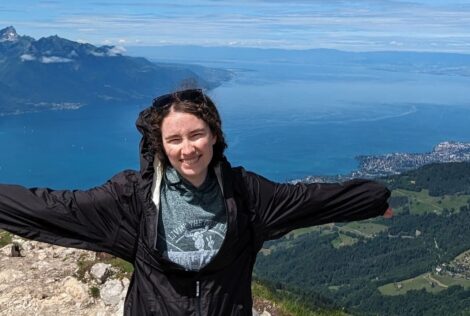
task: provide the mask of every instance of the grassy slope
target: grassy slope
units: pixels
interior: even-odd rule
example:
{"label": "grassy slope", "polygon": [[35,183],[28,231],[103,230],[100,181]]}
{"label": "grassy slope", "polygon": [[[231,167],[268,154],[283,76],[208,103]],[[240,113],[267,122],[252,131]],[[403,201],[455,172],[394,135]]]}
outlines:
{"label": "grassy slope", "polygon": [[457,278],[453,278],[449,276],[443,275],[437,275],[433,273],[426,273],[416,277],[398,282],[384,285],[378,288],[380,292],[384,295],[403,295],[407,292],[413,290],[419,290],[424,289],[428,292],[433,293],[437,293],[446,289],[451,286],[456,285],[460,285],[466,289],[470,289],[470,280],[468,280]]}
{"label": "grassy slope", "polygon": [[295,298],[287,292],[278,290],[274,291],[260,283],[255,280],[252,284],[252,288],[253,296],[255,301],[262,301],[266,300],[276,307],[276,315],[283,316],[291,315],[292,316],[345,316],[349,314],[339,310],[316,309],[314,310],[308,307],[299,300]]}
{"label": "grassy slope", "polygon": [[9,233],[5,231],[0,230],[0,248],[12,242],[12,235]]}
{"label": "grassy slope", "polygon": [[[429,191],[424,189],[418,192],[408,190],[400,189],[395,189],[392,194],[392,196],[406,196],[409,200],[409,204],[410,212],[414,214],[420,214],[428,212],[435,212],[439,214],[446,208],[450,210],[454,209],[455,211],[459,211],[460,207],[466,205],[468,200],[470,199],[470,195],[447,195],[436,197],[429,195]],[[397,211],[399,212],[404,208],[397,208]]]}

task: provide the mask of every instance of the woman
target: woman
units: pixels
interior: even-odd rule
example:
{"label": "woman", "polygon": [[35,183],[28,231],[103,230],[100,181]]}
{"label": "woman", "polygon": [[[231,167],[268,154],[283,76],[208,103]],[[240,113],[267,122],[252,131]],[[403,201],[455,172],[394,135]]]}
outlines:
{"label": "woman", "polygon": [[232,168],[224,156],[225,142],[219,115],[213,102],[200,90],[185,90],[162,96],[154,100],[152,106],[142,112],[137,121],[137,126],[142,135],[140,146],[141,171],[123,171],[101,186],[85,191],[57,191],[0,184],[0,228],[28,238],[60,245],[107,252],[133,263],[134,272],[126,299],[125,315],[251,315],[252,300],[250,287],[252,271],[256,256],[264,241],[280,237],[293,229],[332,222],[358,220],[389,213],[387,201],[390,194],[386,188],[374,181],[354,180],[339,184],[278,184],[240,168]]}

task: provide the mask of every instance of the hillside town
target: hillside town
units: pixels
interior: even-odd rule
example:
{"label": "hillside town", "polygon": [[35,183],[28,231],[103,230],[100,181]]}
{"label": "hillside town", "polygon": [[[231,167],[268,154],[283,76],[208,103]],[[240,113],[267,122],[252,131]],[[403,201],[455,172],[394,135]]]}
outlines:
{"label": "hillside town", "polygon": [[380,155],[360,156],[356,157],[359,161],[359,169],[351,174],[355,177],[363,177],[370,178],[390,175],[399,174],[405,171],[415,169],[424,165],[432,163],[462,162],[470,160],[470,143],[449,141],[442,142],[435,146],[431,152],[423,153],[395,153]]}
{"label": "hillside town", "polygon": [[436,267],[436,273],[441,275],[446,274],[454,278],[459,278],[463,279],[470,280],[470,250],[463,253],[449,263],[445,263]]}
{"label": "hillside town", "polygon": [[383,155],[363,155],[355,157],[359,162],[359,168],[348,174],[329,176],[323,176],[317,175],[309,176],[303,179],[299,179],[291,181],[292,183],[301,182],[309,183],[324,182],[332,182],[345,181],[354,178],[376,178],[386,176],[399,174],[406,171],[415,169],[427,164],[436,163],[459,162],[470,161],[470,142],[445,141],[436,145],[431,152],[421,153],[391,153]]}

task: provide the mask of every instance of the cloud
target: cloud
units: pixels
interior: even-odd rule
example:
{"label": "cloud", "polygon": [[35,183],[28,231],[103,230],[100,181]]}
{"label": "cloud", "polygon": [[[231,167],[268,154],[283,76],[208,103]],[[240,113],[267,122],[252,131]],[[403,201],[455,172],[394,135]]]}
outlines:
{"label": "cloud", "polygon": [[41,63],[43,63],[47,64],[52,63],[66,63],[74,61],[72,59],[55,56],[44,56],[40,58]]}
{"label": "cloud", "polygon": [[[118,1],[101,0],[96,2],[85,2],[79,6],[71,6],[61,3],[61,9],[51,9],[46,20],[32,17],[24,20],[21,25],[37,32],[24,34],[34,35],[40,30],[46,36],[61,31],[61,36],[67,38],[86,38],[89,43],[103,43],[107,45],[142,45],[185,44],[217,46],[221,45],[290,48],[312,48],[327,47],[347,50],[422,49],[426,47],[431,50],[448,49],[445,38],[458,37],[463,41],[470,41],[470,34],[467,29],[470,24],[470,6],[465,4],[465,0],[358,0],[354,1],[334,0],[327,1],[315,0],[276,0],[236,1],[220,0],[216,1],[202,0],[192,0],[190,5],[181,5],[162,0]],[[8,18],[10,24],[16,24]]]}
{"label": "cloud", "polygon": [[94,56],[99,57],[104,57],[105,55],[105,53],[103,52],[89,51],[88,53]]}
{"label": "cloud", "polygon": [[33,61],[37,59],[32,55],[28,54],[24,54],[20,56],[20,58],[22,62],[27,61]]}
{"label": "cloud", "polygon": [[126,50],[124,47],[120,46],[114,46],[107,51],[107,56],[116,56],[124,54]]}
{"label": "cloud", "polygon": [[126,52],[126,49],[124,47],[120,46],[112,46],[108,48],[107,47],[106,51],[100,51],[92,50],[88,51],[88,53],[94,56],[99,57],[106,57],[104,56],[112,57],[122,55]]}
{"label": "cloud", "polygon": [[402,42],[396,41],[391,41],[388,43],[392,46],[403,46],[404,44]]}

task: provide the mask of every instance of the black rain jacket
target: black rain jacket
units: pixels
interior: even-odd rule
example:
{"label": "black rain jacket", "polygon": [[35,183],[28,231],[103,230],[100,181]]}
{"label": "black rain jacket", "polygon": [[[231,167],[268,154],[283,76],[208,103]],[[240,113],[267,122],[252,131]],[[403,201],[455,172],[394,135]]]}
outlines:
{"label": "black rain jacket", "polygon": [[199,271],[185,271],[183,267],[165,259],[156,247],[158,211],[152,200],[152,184],[155,171],[154,164],[154,152],[150,149],[148,117],[150,111],[146,110],[139,115],[137,126],[143,136],[140,144],[141,171],[126,170],[116,175],[103,185],[87,190],[53,190],[45,188],[26,188],[15,185],[0,185],[0,228],[27,238],[63,246],[106,252],[131,262],[135,267],[125,302],[125,315],[222,315],[252,315],[251,277],[256,256],[264,241],[280,237],[294,229],[333,222],[360,220],[383,214],[388,207],[389,190],[376,182],[364,180],[354,180],[338,184],[281,184],[272,182],[254,173],[245,172],[243,168],[232,168],[227,161],[220,161],[215,167],[226,203],[227,215],[227,232],[221,248],[213,260]]}

